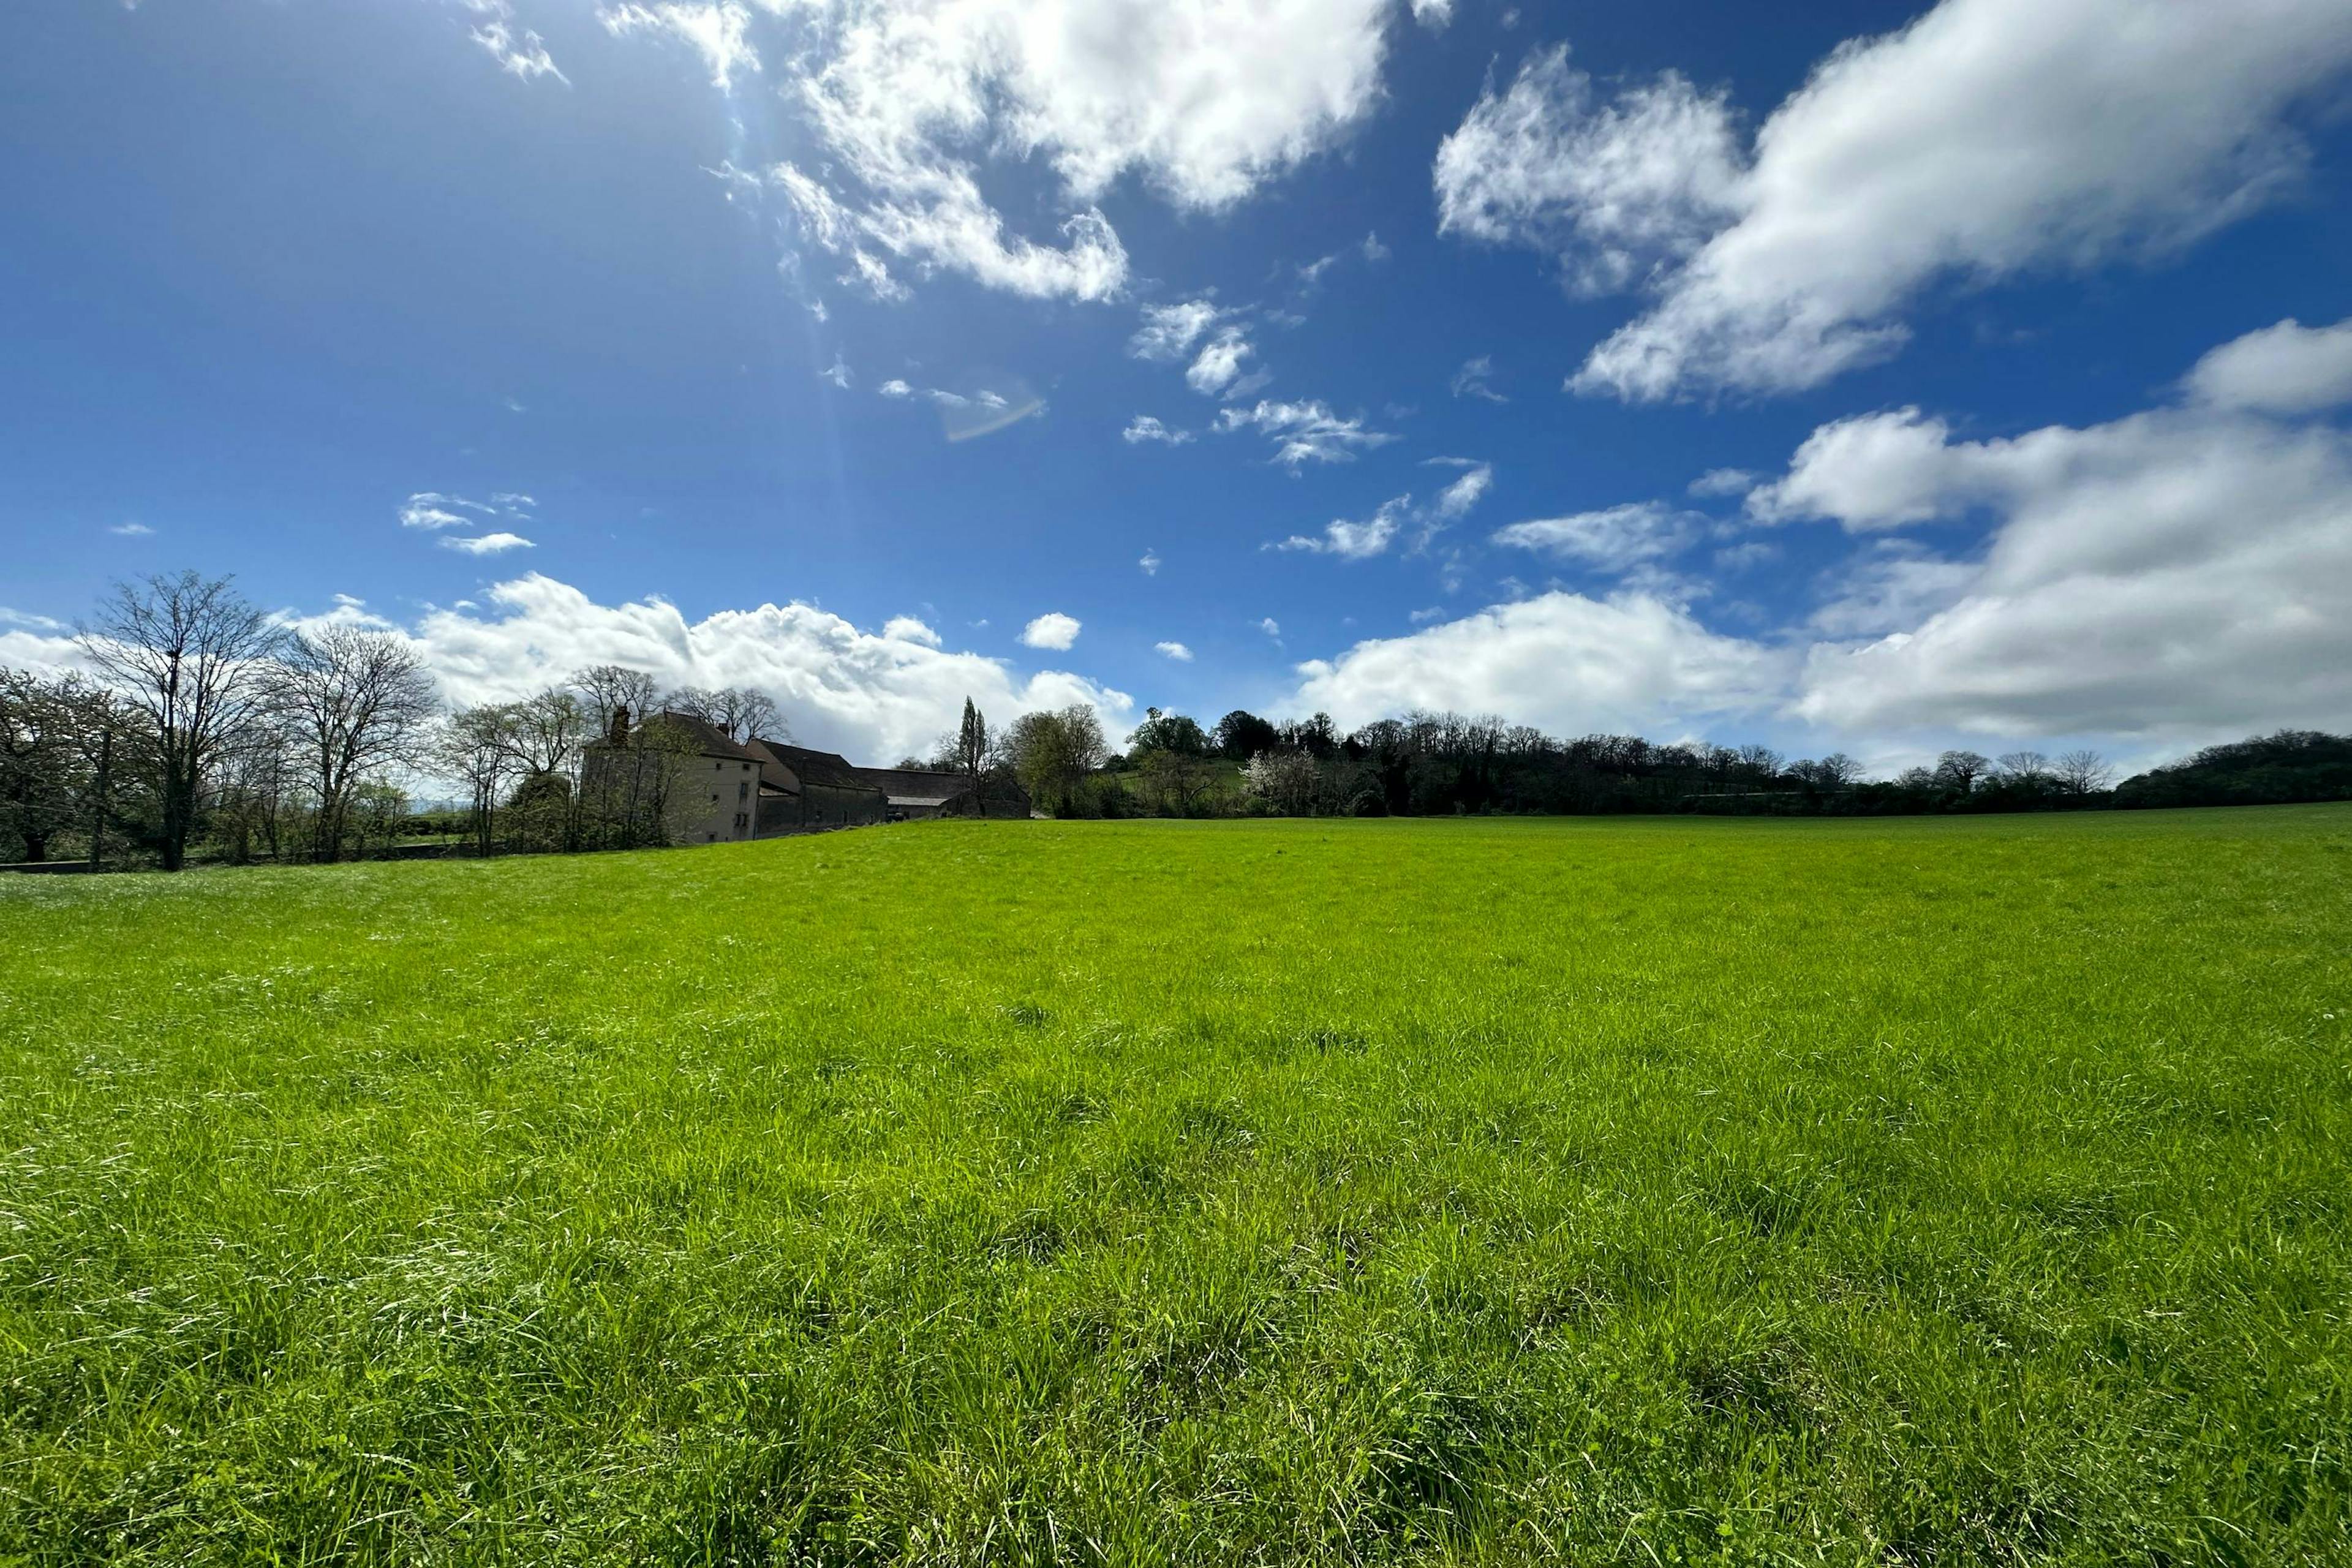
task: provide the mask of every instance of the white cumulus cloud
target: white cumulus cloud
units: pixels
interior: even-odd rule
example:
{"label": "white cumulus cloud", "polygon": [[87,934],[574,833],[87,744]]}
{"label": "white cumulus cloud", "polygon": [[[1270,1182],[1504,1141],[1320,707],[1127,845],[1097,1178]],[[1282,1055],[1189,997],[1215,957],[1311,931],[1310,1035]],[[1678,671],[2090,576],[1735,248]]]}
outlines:
{"label": "white cumulus cloud", "polygon": [[1081,630],[1081,623],[1076,619],[1060,612],[1050,612],[1028,621],[1018,639],[1026,647],[1050,650],[1066,650],[1073,646]]}
{"label": "white cumulus cloud", "polygon": [[1155,644],[1155,650],[1166,658],[1178,662],[1192,662],[1194,657],[1191,649],[1183,643],[1177,641],[1162,641]]}
{"label": "white cumulus cloud", "polygon": [[1071,672],[1044,671],[1020,681],[998,660],[942,648],[921,622],[902,616],[873,634],[837,616],[800,604],[721,611],[693,621],[659,598],[607,606],[556,580],[534,573],[489,589],[488,609],[430,611],[408,632],[452,701],[508,700],[566,678],[573,669],[605,661],[647,670],[665,687],[742,685],[766,691],[780,704],[798,742],[873,763],[923,750],[954,723],[966,696],[1000,721],[1023,711],[1083,702],[1096,709],[1116,744],[1131,727],[1132,701],[1127,695]]}
{"label": "white cumulus cloud", "polygon": [[1572,283],[1590,289],[1643,286],[1656,291],[1654,306],[1595,349],[1570,383],[1577,390],[1642,401],[1721,389],[1772,393],[1806,387],[1896,351],[1907,333],[1903,316],[1930,286],[2071,270],[2164,252],[2236,219],[2290,188],[2307,155],[2294,116],[2352,63],[2343,0],[2235,0],[2231,5],[2111,0],[1945,0],[1897,32],[1842,46],[1742,144],[1726,104],[1669,74],[1602,100],[1558,50],[1530,59],[1507,92],[1485,96],[1440,153],[1436,173],[1444,226],[1474,237],[1533,245],[1558,255]]}
{"label": "white cumulus cloud", "polygon": [[[722,89],[764,62],[805,124],[811,153],[765,176],[793,202],[810,242],[842,258],[859,284],[880,298],[904,297],[903,273],[961,272],[990,287],[1039,298],[1113,299],[1126,287],[1129,258],[1098,203],[1129,176],[1183,210],[1228,207],[1341,140],[1376,104],[1391,0],[1079,0],[1046,6],[1018,0],[842,0],[805,5],[761,0],[755,12],[727,4],[607,7],[626,31],[663,31],[696,43]],[[1017,234],[982,192],[983,177],[1024,163],[1051,172],[1063,213],[1051,237]]]}
{"label": "white cumulus cloud", "polygon": [[[1852,529],[1881,530],[1986,512],[1994,527],[1981,549],[1954,559],[1916,544],[1865,554],[1844,592],[1814,617],[1823,630],[1884,635],[1813,648],[1796,710],[1809,719],[1854,729],[1941,725],[2000,735],[2101,733],[2203,740],[2280,725],[2339,729],[2352,723],[2352,436],[2337,425],[2190,401],[2085,427],[2053,426],[2005,440],[1958,441],[1944,424],[1906,410],[1826,426],[1801,448],[1788,476],[1760,494],[1773,518],[1819,517]],[[2275,348],[2256,333],[2207,357],[2206,365],[2232,363],[2229,350],[2248,344],[2246,364]]]}
{"label": "white cumulus cloud", "polygon": [[1399,637],[1361,641],[1333,660],[1303,663],[1294,702],[1300,710],[1326,710],[1345,726],[1419,709],[1498,713],[1560,733],[1613,731],[1673,732],[1711,717],[1759,711],[1770,706],[1785,689],[1787,656],[1768,646],[1710,633],[1680,606],[1638,592],[1604,599],[1555,591],[1486,609]]}
{"label": "white cumulus cloud", "polygon": [[2211,405],[2283,414],[2313,412],[2352,402],[2352,318],[2325,328],[2305,328],[2291,318],[2219,347],[2202,358],[2183,383],[2191,398]]}
{"label": "white cumulus cloud", "polygon": [[1699,247],[1736,210],[1742,163],[1730,112],[1723,96],[1703,94],[1675,72],[1597,104],[1590,76],[1569,66],[1566,45],[1533,56],[1500,97],[1489,89],[1440,148],[1433,166],[1442,232],[1536,247],[1557,254],[1572,286],[1588,294],[1623,288],[1662,262],[1679,259]]}

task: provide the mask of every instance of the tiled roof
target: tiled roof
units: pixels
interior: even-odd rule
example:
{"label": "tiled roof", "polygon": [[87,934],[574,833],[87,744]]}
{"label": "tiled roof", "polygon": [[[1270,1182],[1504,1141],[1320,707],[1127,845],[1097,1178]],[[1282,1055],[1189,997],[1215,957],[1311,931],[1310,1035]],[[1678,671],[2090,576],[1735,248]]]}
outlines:
{"label": "tiled roof", "polygon": [[856,770],[860,777],[884,791],[895,805],[932,806],[970,793],[971,780],[960,773],[924,770],[862,768]]}
{"label": "tiled roof", "polygon": [[789,770],[805,784],[859,791],[872,791],[879,788],[840,755],[811,750],[756,737],[748,743],[747,754],[760,761],[774,763]]}
{"label": "tiled roof", "polygon": [[666,711],[658,716],[667,724],[681,731],[690,737],[702,755],[755,762],[761,760],[752,752],[730,739],[715,726],[701,719],[684,713]]}

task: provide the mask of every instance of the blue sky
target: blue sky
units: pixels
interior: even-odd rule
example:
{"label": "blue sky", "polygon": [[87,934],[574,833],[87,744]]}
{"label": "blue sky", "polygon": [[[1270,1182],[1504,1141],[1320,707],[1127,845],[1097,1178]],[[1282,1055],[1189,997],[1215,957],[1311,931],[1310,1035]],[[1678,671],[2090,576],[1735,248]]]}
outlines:
{"label": "blue sky", "polygon": [[62,629],[114,576],[194,564],[295,616],[379,619],[417,637],[455,700],[509,694],[609,657],[687,682],[764,685],[804,739],[875,758],[927,743],[971,691],[995,710],[1087,700],[1119,731],[1146,706],[1370,716],[1423,704],[1495,712],[1564,732],[1603,728],[1852,752],[1887,767],[1938,747],[2097,744],[2134,759],[2280,723],[2352,728],[2352,10],[2340,0],[1945,0],[1942,5],[1412,5],[1343,0],[916,4],[908,0],[593,5],[584,0],[32,0],[0,60],[0,659],[63,660]]}

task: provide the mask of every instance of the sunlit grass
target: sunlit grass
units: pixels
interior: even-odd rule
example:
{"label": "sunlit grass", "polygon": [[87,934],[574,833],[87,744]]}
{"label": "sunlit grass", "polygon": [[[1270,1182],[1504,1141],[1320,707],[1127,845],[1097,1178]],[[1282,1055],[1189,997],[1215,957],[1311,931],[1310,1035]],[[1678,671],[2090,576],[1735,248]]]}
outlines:
{"label": "sunlit grass", "polygon": [[2352,1560],[2352,807],[1956,820],[940,824],[650,855],[0,882],[0,1562],[1255,1562],[2341,1563]]}

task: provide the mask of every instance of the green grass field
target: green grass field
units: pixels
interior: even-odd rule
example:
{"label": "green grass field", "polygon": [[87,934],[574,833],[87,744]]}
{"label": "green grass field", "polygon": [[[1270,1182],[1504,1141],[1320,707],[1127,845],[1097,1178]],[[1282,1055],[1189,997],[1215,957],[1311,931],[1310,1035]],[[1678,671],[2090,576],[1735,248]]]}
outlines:
{"label": "green grass field", "polygon": [[2346,1564],[2352,1542],[2352,806],[1875,822],[1664,820],[919,825],[757,845],[641,855],[0,882],[0,1562],[1276,1563]]}

